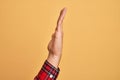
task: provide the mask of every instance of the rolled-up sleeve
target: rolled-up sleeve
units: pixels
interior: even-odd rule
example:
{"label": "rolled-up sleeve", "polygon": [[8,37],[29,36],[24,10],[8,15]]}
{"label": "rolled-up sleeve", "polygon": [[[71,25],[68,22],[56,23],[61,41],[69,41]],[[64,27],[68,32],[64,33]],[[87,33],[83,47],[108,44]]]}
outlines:
{"label": "rolled-up sleeve", "polygon": [[41,69],[34,79],[35,80],[56,80],[57,77],[59,73],[60,69],[58,68],[56,68],[46,60],[43,65]]}

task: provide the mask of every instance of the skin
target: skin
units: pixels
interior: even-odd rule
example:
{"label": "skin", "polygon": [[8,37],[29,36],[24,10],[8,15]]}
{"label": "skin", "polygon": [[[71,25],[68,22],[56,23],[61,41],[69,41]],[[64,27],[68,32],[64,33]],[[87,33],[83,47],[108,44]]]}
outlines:
{"label": "skin", "polygon": [[58,68],[58,66],[60,62],[62,54],[63,42],[63,25],[62,27],[63,22],[67,9],[65,8],[63,8],[60,13],[57,23],[56,28],[49,43],[48,46],[49,56],[48,54],[47,61],[53,65],[54,67]]}

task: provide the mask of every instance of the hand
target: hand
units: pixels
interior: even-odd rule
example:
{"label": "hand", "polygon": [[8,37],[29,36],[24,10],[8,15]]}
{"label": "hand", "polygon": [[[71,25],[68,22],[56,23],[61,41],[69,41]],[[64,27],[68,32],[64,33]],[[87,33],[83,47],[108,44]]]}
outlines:
{"label": "hand", "polygon": [[63,27],[62,26],[63,20],[65,16],[67,10],[65,9],[67,8],[63,8],[60,13],[60,15],[58,19],[56,28],[54,34],[53,32],[52,38],[49,43],[48,46],[49,55],[47,59],[49,63],[50,62],[53,66],[57,67],[60,61],[62,53],[63,39]]}

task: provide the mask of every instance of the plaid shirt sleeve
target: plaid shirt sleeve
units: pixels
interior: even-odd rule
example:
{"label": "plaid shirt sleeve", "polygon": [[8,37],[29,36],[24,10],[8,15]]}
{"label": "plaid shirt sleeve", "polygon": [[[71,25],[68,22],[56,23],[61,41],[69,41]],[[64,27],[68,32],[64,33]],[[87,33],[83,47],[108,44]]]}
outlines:
{"label": "plaid shirt sleeve", "polygon": [[56,80],[57,77],[59,73],[60,69],[58,68],[56,68],[46,60],[43,65],[41,69],[37,75],[34,79],[35,80]]}

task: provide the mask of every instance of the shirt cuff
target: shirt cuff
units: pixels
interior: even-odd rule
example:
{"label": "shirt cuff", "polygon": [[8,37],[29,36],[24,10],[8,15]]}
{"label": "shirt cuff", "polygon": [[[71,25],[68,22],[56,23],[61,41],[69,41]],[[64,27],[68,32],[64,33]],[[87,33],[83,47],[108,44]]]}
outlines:
{"label": "shirt cuff", "polygon": [[34,80],[56,80],[57,77],[60,71],[60,69],[55,67],[50,63],[46,60],[43,65],[40,71]]}
{"label": "shirt cuff", "polygon": [[42,68],[43,70],[47,72],[50,76],[51,78],[54,77],[52,78],[57,78],[58,75],[60,71],[60,70],[59,66],[58,68],[55,67],[50,63],[46,60],[44,63],[44,64]]}

